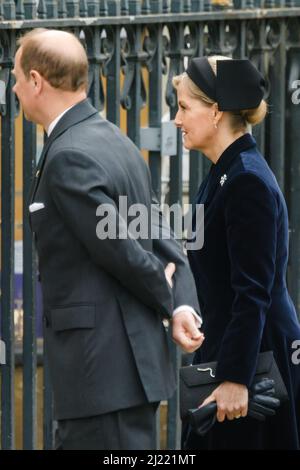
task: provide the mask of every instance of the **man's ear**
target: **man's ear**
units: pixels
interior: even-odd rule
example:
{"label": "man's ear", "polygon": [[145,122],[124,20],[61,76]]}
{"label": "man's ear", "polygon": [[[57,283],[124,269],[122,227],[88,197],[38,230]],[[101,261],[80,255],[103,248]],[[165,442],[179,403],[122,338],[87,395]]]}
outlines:
{"label": "man's ear", "polygon": [[42,91],[43,82],[43,78],[40,74],[40,73],[35,70],[31,70],[30,73],[30,78],[32,85],[37,93],[40,93],[41,89]]}

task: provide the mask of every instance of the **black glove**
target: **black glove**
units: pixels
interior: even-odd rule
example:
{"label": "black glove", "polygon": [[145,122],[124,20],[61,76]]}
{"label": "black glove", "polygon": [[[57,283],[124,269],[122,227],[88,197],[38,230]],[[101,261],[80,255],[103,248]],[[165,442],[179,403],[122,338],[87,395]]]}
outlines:
{"label": "black glove", "polygon": [[265,421],[267,416],[272,416],[276,414],[275,410],[280,407],[280,400],[274,397],[275,390],[274,389],[274,381],[266,378],[257,383],[253,385],[249,391],[248,416],[260,421]]}
{"label": "black glove", "polygon": [[255,394],[261,394],[274,396],[275,391],[274,386],[274,380],[268,378],[264,378],[252,385],[249,391],[250,396]]}

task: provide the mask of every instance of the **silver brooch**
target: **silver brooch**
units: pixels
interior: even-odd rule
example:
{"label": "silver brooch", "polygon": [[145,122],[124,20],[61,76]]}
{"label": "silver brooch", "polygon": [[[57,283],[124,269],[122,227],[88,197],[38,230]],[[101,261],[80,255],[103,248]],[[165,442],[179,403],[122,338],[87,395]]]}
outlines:
{"label": "silver brooch", "polygon": [[223,185],[227,179],[227,175],[225,173],[220,179],[220,185],[223,186]]}

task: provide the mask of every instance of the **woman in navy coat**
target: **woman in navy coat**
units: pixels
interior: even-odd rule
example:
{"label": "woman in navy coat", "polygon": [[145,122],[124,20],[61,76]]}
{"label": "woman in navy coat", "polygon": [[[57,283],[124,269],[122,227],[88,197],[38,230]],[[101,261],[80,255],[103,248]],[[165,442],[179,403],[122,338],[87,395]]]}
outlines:
{"label": "woman in navy coat", "polygon": [[[287,290],[286,273],[288,258],[288,218],[286,204],[274,175],[258,150],[254,139],[248,131],[250,126],[259,123],[266,115],[266,104],[263,98],[265,80],[249,60],[234,60],[219,56],[192,59],[186,72],[172,80],[178,94],[178,111],[175,122],[182,132],[184,146],[188,149],[198,149],[212,162],[208,175],[200,186],[195,203],[204,204],[204,244],[201,249],[189,250],[188,255],[196,283],[203,317],[203,331],[206,338],[201,348],[195,353],[194,363],[218,361],[216,376],[221,383],[204,402],[217,401],[217,424],[203,437],[199,437],[186,424],[183,441],[185,449],[260,449],[264,448],[287,449],[299,449],[300,431],[300,327],[296,312]],[[288,391],[289,401],[283,404],[275,415],[261,422],[247,416],[248,404],[248,391],[254,376],[259,352],[272,350]]]}

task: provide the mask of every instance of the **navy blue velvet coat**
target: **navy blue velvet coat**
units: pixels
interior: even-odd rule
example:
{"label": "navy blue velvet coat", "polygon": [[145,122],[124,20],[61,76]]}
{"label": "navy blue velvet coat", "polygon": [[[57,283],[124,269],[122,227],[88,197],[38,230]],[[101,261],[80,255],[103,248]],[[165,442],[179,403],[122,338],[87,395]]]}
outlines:
{"label": "navy blue velvet coat", "polygon": [[222,381],[232,381],[250,386],[255,372],[259,351],[273,350],[275,357],[288,390],[290,399],[277,413],[263,424],[249,418],[217,423],[208,435],[202,439],[190,432],[184,435],[186,448],[279,448],[292,449],[299,448],[300,430],[300,365],[292,363],[293,342],[300,339],[300,328],[295,309],[287,291],[286,276],[288,257],[288,217],[285,201],[274,176],[263,157],[259,154],[254,138],[249,134],[245,134],[230,145],[223,153],[217,163],[212,165],[209,174],[200,187],[196,202],[204,204],[204,247],[197,251],[189,251],[188,255],[196,283],[203,317],[203,330],[206,338],[202,346],[195,354],[194,363],[218,360],[217,377]]}

